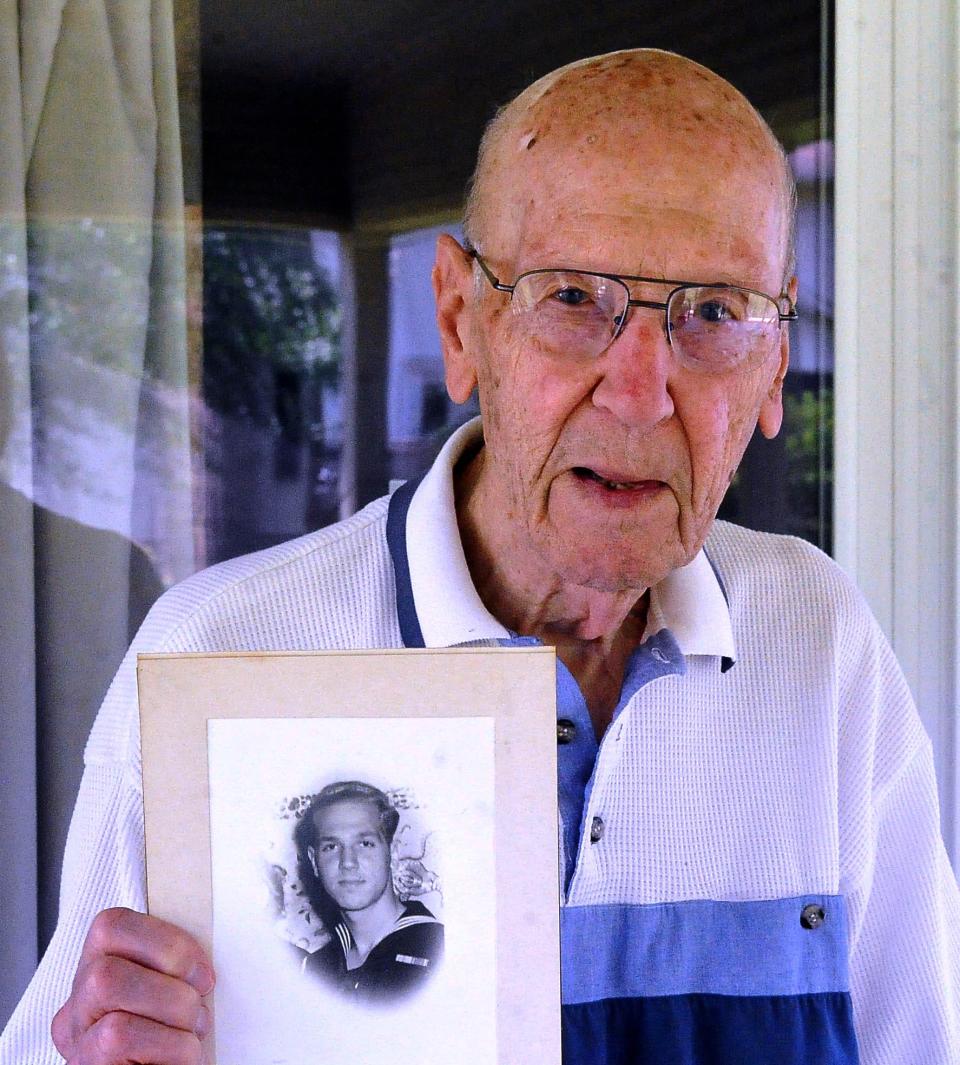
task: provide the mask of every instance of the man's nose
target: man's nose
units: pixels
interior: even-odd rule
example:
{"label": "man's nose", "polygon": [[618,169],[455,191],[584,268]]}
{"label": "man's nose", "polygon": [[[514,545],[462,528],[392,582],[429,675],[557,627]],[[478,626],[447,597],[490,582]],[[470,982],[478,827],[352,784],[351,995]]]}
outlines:
{"label": "man's nose", "polygon": [[340,850],[340,869],[347,869],[355,868],[358,864],[356,847],[346,846]]}
{"label": "man's nose", "polygon": [[595,405],[608,411],[624,424],[632,428],[649,428],[670,417],[675,412],[671,390],[675,360],[664,330],[663,312],[652,308],[630,308],[629,316],[622,332],[598,359],[596,368],[600,378],[593,390],[592,399]]}

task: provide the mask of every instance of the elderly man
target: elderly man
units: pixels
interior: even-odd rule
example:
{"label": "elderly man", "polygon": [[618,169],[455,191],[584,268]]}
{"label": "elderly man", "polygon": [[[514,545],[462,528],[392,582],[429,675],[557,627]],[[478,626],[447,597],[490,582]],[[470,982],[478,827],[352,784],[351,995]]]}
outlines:
{"label": "elderly man", "polygon": [[[134,651],[433,646],[539,639],[556,647],[564,905],[562,927],[565,1057],[572,1064],[953,1065],[960,1060],[960,902],[939,835],[930,748],[890,651],[855,590],[828,560],[805,544],[713,522],[718,505],[753,431],[777,433],[795,292],[791,261],[791,184],[783,154],[760,117],[729,84],[696,64],[662,52],[628,51],[576,63],[535,83],[496,118],[483,143],[467,218],[468,249],[441,238],[433,277],[450,394],[462,401],[477,387],[484,419],[453,436],[428,475],[335,527],[200,575],[162,599],[136,641]],[[68,850],[61,926],[4,1044],[5,1061],[54,1061],[41,1032],[59,1002],[52,1038],[72,1062],[196,1062],[214,975],[195,942],[181,931],[132,911],[144,906],[135,686],[131,656],[111,688],[87,751],[88,770]]]}

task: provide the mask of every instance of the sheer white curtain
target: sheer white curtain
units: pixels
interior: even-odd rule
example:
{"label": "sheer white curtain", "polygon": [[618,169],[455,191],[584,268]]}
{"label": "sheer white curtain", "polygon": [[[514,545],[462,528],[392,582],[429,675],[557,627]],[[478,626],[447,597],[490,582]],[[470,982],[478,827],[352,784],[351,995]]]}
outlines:
{"label": "sheer white curtain", "polygon": [[0,0],[0,573],[0,675],[3,681],[3,740],[0,746],[0,959],[0,1023],[5,1021],[36,963],[54,921],[63,837],[82,767],[82,745],[106,685],[139,620],[161,588],[194,569],[183,203],[171,0]]}

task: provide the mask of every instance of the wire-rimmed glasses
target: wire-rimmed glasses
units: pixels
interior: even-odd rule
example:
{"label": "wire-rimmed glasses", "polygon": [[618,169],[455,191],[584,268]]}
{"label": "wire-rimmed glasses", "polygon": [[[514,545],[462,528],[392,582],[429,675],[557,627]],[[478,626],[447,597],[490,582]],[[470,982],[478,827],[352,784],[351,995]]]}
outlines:
{"label": "wire-rimmed glasses", "polygon": [[[785,292],[776,298],[747,287],[724,283],[703,283],[629,275],[617,275],[567,268],[531,270],[520,275],[512,285],[498,279],[474,248],[466,248],[494,289],[510,294],[514,311],[519,317],[525,330],[549,354],[576,360],[593,360],[602,354],[624,329],[631,306],[663,310],[664,330],[671,348],[682,365],[694,370],[719,372],[752,365],[768,356],[779,341],[781,323],[797,320],[797,309]],[[631,298],[630,283],[673,286],[665,301]]]}

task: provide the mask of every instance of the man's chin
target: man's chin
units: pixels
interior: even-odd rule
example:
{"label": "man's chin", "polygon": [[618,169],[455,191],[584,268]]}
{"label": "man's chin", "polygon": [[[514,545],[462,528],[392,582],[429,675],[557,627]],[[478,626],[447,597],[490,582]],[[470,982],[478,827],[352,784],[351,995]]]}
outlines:
{"label": "man's chin", "polygon": [[550,508],[549,519],[555,538],[549,546],[555,569],[564,581],[586,587],[598,592],[613,594],[634,590],[639,594],[659,582],[672,570],[687,563],[693,557],[685,548],[680,533],[675,497],[665,490],[659,494],[655,505],[634,510],[617,511],[601,508],[564,506],[565,500]]}
{"label": "man's chin", "polygon": [[355,900],[337,902],[340,911],[346,916],[361,913],[367,910],[374,904],[375,900],[359,903]]}
{"label": "man's chin", "polygon": [[584,547],[591,542],[585,537],[557,560],[558,572],[563,582],[572,585],[577,585],[599,594],[620,596],[626,593],[635,594],[638,598],[661,581],[671,572],[687,563],[686,553],[673,546],[666,552],[662,545],[640,552],[636,542],[619,543],[611,542],[596,544],[597,550],[592,556],[583,557]]}
{"label": "man's chin", "polygon": [[342,910],[347,911],[358,909],[365,909],[369,904],[369,900],[364,893],[357,890],[348,890],[340,889],[336,895],[333,895],[334,900]]}

